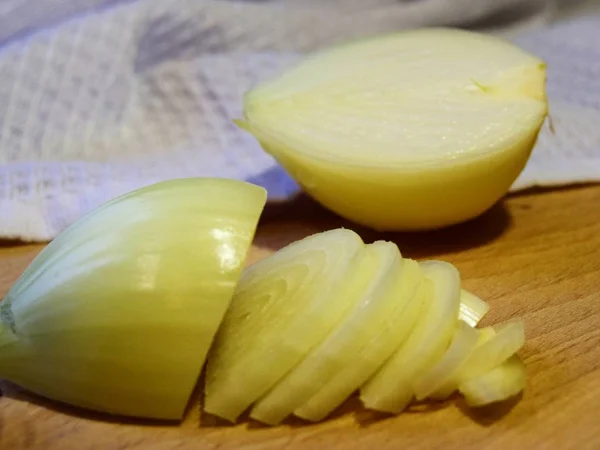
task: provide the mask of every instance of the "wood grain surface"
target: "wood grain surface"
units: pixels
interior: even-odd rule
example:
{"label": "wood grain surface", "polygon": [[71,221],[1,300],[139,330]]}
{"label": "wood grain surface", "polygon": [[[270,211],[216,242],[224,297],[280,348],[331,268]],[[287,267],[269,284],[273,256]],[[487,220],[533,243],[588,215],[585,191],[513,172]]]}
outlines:
{"label": "wood grain surface", "polygon": [[[491,302],[492,310],[484,323],[490,324],[519,315],[525,319],[527,342],[521,353],[528,369],[528,385],[522,399],[484,410],[470,411],[458,399],[417,408],[395,417],[380,415],[362,409],[356,399],[351,399],[327,421],[313,426],[294,419],[276,428],[264,427],[247,419],[234,426],[201,414],[198,397],[191,404],[185,422],[178,424],[124,420],[91,413],[44,400],[5,382],[1,383],[3,395],[0,399],[0,449],[214,449],[218,448],[255,449],[452,449],[456,448],[545,449],[600,449],[600,186],[549,191],[538,191],[512,196],[483,216],[471,222],[441,231],[418,234],[378,234],[356,227],[332,215],[305,198],[266,210],[249,261],[254,261],[292,241],[312,233],[340,226],[353,227],[368,241],[387,239],[397,242],[405,256],[421,259],[430,258],[444,259],[455,264],[461,272],[465,287]],[[42,247],[5,242],[0,249],[0,297]]]}

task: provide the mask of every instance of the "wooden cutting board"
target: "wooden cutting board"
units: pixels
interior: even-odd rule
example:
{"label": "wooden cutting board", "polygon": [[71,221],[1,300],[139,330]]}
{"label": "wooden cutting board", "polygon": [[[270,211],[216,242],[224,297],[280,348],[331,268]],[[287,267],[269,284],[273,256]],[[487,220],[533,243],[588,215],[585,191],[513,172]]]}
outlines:
{"label": "wooden cutting board", "polygon": [[[115,419],[53,403],[23,391],[6,382],[0,384],[4,393],[0,400],[0,449],[12,450],[23,449],[228,449],[424,449],[484,448],[517,449],[600,449],[600,185],[545,192],[539,191],[512,196],[479,219],[447,230],[418,234],[378,234],[356,227],[366,241],[385,239],[396,241],[405,256],[419,259],[436,258],[453,262],[460,270],[466,287],[490,302],[493,309],[483,324],[491,324],[517,315],[525,318],[527,342],[521,354],[527,366],[528,384],[525,394],[516,401],[479,411],[469,411],[458,399],[413,410],[396,417],[383,416],[361,409],[356,399],[350,400],[327,421],[314,425],[295,420],[271,429],[246,420],[234,426],[200,414],[199,401],[194,401],[183,424],[169,424]],[[305,198],[300,198],[292,203],[267,210],[249,259],[253,262],[292,241],[312,233],[340,226],[353,227]],[[0,246],[0,297],[43,246],[33,245],[21,246],[8,242]]]}

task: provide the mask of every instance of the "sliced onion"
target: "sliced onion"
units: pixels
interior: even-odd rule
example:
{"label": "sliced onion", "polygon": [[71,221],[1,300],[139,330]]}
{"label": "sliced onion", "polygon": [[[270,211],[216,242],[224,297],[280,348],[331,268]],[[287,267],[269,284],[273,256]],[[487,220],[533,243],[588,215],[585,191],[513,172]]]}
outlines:
{"label": "sliced onion", "polygon": [[460,385],[459,390],[464,397],[467,404],[474,407],[486,405],[506,400],[517,395],[525,388],[526,382],[526,371],[524,365],[518,356],[514,355],[502,364],[476,377],[470,379]]}
{"label": "sliced onion", "polygon": [[488,371],[501,364],[517,352],[524,344],[525,335],[524,332],[524,324],[522,320],[515,320],[507,323],[494,326],[495,334],[480,345],[473,351],[461,369],[458,378],[458,383],[461,384]]}
{"label": "sliced onion", "polygon": [[464,289],[461,289],[461,300],[459,318],[461,320],[473,327],[475,327],[485,315],[486,315],[490,308],[489,304],[470,292]]}
{"label": "sliced onion", "polygon": [[248,268],[241,277],[234,297],[216,338],[208,360],[205,391],[205,411],[233,421],[251,404],[266,393],[313,348],[323,341],[349,309],[348,294],[365,282],[360,263],[365,246],[359,236],[350,230],[339,229],[310,236],[294,243]]}
{"label": "sliced onion", "polygon": [[[474,348],[471,348],[462,360],[461,364],[457,367],[452,372],[438,388],[434,392],[427,395],[428,398],[439,400],[444,400],[454,393],[458,388],[458,384],[461,372],[463,367]],[[496,333],[493,327],[486,327],[482,329],[473,329],[477,334],[477,346],[481,345],[493,337]]]}
{"label": "sliced onion", "polygon": [[443,357],[428,371],[417,379],[413,386],[415,394],[417,400],[421,400],[426,398],[450,380],[456,373],[469,356],[478,343],[479,337],[477,331],[463,321],[459,321],[458,327],[451,343]]}
{"label": "sliced onion", "polygon": [[386,295],[401,277],[404,284],[412,284],[415,273],[405,267],[397,246],[386,242],[378,242],[366,247],[361,267],[358,271],[361,282],[360,286],[348,293],[347,302],[353,305],[346,315],[323,341],[306,355],[304,359],[289,373],[282,379],[262,398],[256,403],[251,412],[251,417],[268,424],[277,424],[318,391],[325,381],[330,379],[346,365],[351,363],[382,320],[382,316],[389,313],[389,299]]}
{"label": "sliced onion", "polygon": [[396,413],[402,411],[412,399],[414,392],[412,385],[417,378],[434,364],[445,352],[451,340],[457,324],[460,304],[460,276],[455,267],[447,263],[436,261],[429,261],[420,264],[426,278],[425,283],[430,291],[426,306],[417,324],[407,339],[392,356],[361,389],[361,400],[367,408]]}
{"label": "sliced onion", "polygon": [[316,421],[323,419],[345,400],[372,376],[383,363],[405,339],[416,323],[423,307],[424,297],[415,295],[423,278],[419,266],[415,261],[405,260],[405,275],[401,278],[397,277],[387,281],[380,294],[382,296],[379,302],[385,308],[380,308],[378,317],[370,322],[363,344],[356,352],[349,353],[343,369],[329,380],[325,379],[317,393],[299,408],[295,410],[294,414],[307,420]]}

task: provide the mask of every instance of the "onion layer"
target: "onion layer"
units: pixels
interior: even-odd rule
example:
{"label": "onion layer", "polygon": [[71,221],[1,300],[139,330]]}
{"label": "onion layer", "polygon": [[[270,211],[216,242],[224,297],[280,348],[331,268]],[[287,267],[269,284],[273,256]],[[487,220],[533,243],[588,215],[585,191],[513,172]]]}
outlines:
{"label": "onion layer", "polygon": [[470,326],[475,327],[490,309],[489,305],[478,297],[462,288],[461,293],[461,301],[459,318]]}
{"label": "onion layer", "polygon": [[518,356],[514,355],[506,361],[500,365],[483,374],[473,378],[461,384],[458,390],[464,395],[466,403],[470,406],[482,406],[506,400],[518,394],[525,388],[526,380],[526,371],[524,365]]}

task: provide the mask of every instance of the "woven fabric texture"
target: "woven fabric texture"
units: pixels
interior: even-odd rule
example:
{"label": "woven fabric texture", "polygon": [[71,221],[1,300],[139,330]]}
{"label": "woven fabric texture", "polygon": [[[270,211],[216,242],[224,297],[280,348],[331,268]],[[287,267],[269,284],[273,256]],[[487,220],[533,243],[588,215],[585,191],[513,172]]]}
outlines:
{"label": "woven fabric texture", "polygon": [[165,179],[193,176],[230,177],[249,180],[267,187],[270,201],[282,201],[297,193],[298,187],[249,135],[234,127],[232,119],[241,115],[241,97],[248,88],[299,60],[305,52],[348,39],[406,28],[430,25],[464,26],[501,31],[508,28],[519,30],[509,38],[549,62],[549,91],[553,131],[545,127],[528,166],[512,189],[600,180],[600,15],[548,26],[557,3],[551,0],[270,0],[256,1],[214,0],[137,0],[4,0],[0,5],[0,226],[0,238],[47,241],[91,209],[124,192]]}

